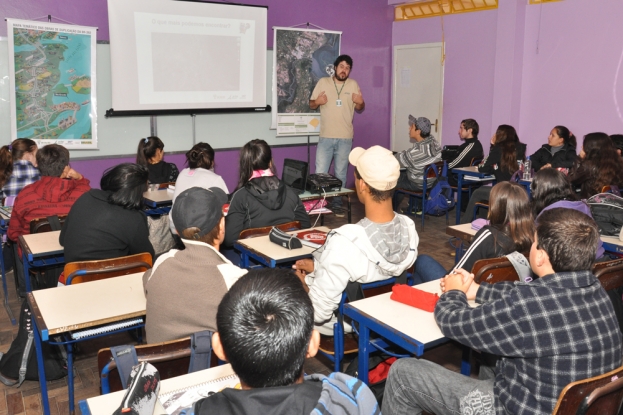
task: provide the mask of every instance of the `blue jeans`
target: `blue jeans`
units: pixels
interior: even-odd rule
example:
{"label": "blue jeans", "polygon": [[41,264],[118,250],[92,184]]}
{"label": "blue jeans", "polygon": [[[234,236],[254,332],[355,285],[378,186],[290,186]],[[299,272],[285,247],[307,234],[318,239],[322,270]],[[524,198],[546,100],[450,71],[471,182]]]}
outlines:
{"label": "blue jeans", "polygon": [[413,277],[414,285],[439,279],[447,275],[446,269],[433,258],[427,255],[418,255],[415,264]]}
{"label": "blue jeans", "polygon": [[[328,173],[331,162],[333,159],[335,175],[338,179],[342,181],[342,187],[346,187],[347,172],[348,166],[348,157],[352,148],[352,139],[340,139],[319,137],[319,141],[317,147],[315,173]],[[334,200],[334,204],[341,205],[341,197]]]}
{"label": "blue jeans", "polygon": [[405,358],[396,361],[391,367],[387,380],[381,412],[385,415],[419,415],[423,410],[439,415],[449,414],[454,415],[467,414],[490,415],[495,414],[494,405],[493,378],[482,380],[472,378],[449,370],[432,362],[423,359]]}

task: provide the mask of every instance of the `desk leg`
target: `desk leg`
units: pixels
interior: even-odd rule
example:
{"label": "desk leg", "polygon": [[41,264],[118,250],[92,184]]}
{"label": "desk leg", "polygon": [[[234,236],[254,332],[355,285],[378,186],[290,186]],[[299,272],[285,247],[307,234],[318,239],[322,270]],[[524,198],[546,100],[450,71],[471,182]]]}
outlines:
{"label": "desk leg", "polygon": [[35,318],[31,316],[31,322],[34,335],[36,353],[40,387],[41,391],[41,398],[43,410],[44,415],[50,415],[50,409],[49,405],[45,371],[44,362],[42,352],[42,345],[41,341],[40,334],[36,325]]}
{"label": "desk leg", "polygon": [[68,369],[67,367],[68,373],[68,388],[69,410],[70,415],[75,415],[74,395],[74,384],[73,361],[73,345],[70,343],[66,344],[67,357]]}
{"label": "desk leg", "polygon": [[249,257],[243,249],[240,253],[240,267],[244,269],[247,269],[249,266]]}
{"label": "desk leg", "polygon": [[0,264],[2,280],[2,285],[4,297],[4,306],[12,325],[16,325],[16,320],[9,306],[8,301],[8,292],[6,279],[6,275],[4,257],[3,245],[0,242]]}
{"label": "desk leg", "polygon": [[463,174],[464,173],[458,172],[457,175],[457,180],[458,184],[457,193],[456,215],[456,225],[460,224],[461,206],[462,196]]}
{"label": "desk leg", "polygon": [[26,254],[25,254],[23,248],[22,250],[22,256],[23,268],[26,292],[28,293],[32,292],[31,284],[30,282],[29,265]]}
{"label": "desk leg", "polygon": [[347,213],[348,223],[350,224],[352,223],[351,214],[351,202],[350,195],[347,195]]}
{"label": "desk leg", "polygon": [[471,370],[471,365],[470,361],[471,353],[471,348],[467,346],[463,345],[461,367],[461,374],[468,376],[470,376]]}
{"label": "desk leg", "polygon": [[363,383],[368,384],[369,361],[370,343],[370,330],[363,322],[359,322],[359,341],[358,364],[358,377]]}

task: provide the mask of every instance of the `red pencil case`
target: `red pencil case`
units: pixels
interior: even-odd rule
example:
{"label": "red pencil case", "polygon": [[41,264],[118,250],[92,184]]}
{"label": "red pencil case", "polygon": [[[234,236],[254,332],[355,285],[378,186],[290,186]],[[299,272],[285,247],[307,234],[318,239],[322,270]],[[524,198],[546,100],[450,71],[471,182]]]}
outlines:
{"label": "red pencil case", "polygon": [[431,293],[403,284],[399,284],[392,287],[392,292],[390,299],[430,312],[433,312],[436,304],[439,299],[439,295]]}

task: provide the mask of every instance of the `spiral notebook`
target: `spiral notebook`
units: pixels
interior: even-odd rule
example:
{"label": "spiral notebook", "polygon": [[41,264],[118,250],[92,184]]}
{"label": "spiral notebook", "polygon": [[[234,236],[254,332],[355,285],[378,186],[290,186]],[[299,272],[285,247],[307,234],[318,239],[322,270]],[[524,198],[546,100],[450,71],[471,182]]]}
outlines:
{"label": "spiral notebook", "polygon": [[183,409],[191,407],[196,401],[209,396],[226,388],[231,388],[240,389],[240,381],[237,375],[232,374],[201,383],[185,388],[169,391],[161,394],[157,397],[168,415],[178,415]]}

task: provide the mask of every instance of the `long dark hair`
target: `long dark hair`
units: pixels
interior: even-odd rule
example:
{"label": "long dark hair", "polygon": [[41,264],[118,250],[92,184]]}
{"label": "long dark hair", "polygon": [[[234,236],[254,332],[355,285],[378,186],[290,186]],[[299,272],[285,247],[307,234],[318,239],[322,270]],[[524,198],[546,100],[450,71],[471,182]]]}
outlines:
{"label": "long dark hair", "polygon": [[10,177],[13,171],[13,165],[14,161],[20,160],[28,153],[35,151],[37,148],[36,142],[30,139],[22,138],[18,138],[12,142],[10,146],[7,145],[0,147],[0,187],[1,189]]}
{"label": "long dark hair", "polygon": [[539,215],[542,210],[554,203],[564,200],[575,201],[577,198],[573,189],[565,174],[555,169],[549,168],[539,170],[535,175],[531,183],[532,203],[533,212],[535,217]]}
{"label": "long dark hair", "polygon": [[122,163],[105,171],[100,182],[100,186],[102,190],[111,192],[108,198],[109,203],[120,206],[126,209],[140,210],[142,206],[143,194],[147,189],[147,182],[149,174],[146,167],[132,163]]}
{"label": "long dark hair", "polygon": [[526,191],[521,185],[506,181],[496,184],[493,188],[490,195],[490,204],[489,217],[490,225],[504,233],[512,239],[514,243],[514,250],[521,252],[526,251],[531,246],[534,233],[534,221],[530,205],[530,201]]}
{"label": "long dark hair", "polygon": [[575,136],[567,127],[560,125],[558,125],[554,127],[558,136],[563,139],[564,144],[568,144],[571,147],[575,149],[577,146],[577,140]]}
{"label": "long dark hair", "polygon": [[264,140],[254,139],[244,145],[241,150],[239,160],[240,160],[238,188],[244,187],[251,177],[254,170],[265,170],[271,168],[272,164],[272,152],[270,147]]}
{"label": "long dark hair", "polygon": [[584,136],[583,148],[585,155],[584,159],[580,163],[580,169],[584,170],[588,173],[589,177],[582,186],[584,196],[592,195],[600,192],[603,186],[623,184],[623,160],[619,157],[612,141],[607,134],[600,132],[590,133]]}
{"label": "long dark hair", "polygon": [[190,169],[194,169],[198,168],[211,169],[214,164],[214,151],[212,147],[207,143],[200,142],[194,145],[186,154],[187,163]]}
{"label": "long dark hair", "polygon": [[501,149],[501,155],[500,170],[513,174],[517,169],[517,147],[520,142],[516,132],[515,128],[509,125],[503,124],[497,128],[496,133],[495,146],[499,146]]}
{"label": "long dark hair", "polygon": [[155,136],[151,136],[144,138],[140,139],[138,146],[137,152],[136,163],[143,166],[147,166],[149,164],[149,160],[155,156],[158,149],[164,149],[164,144],[161,139]]}

